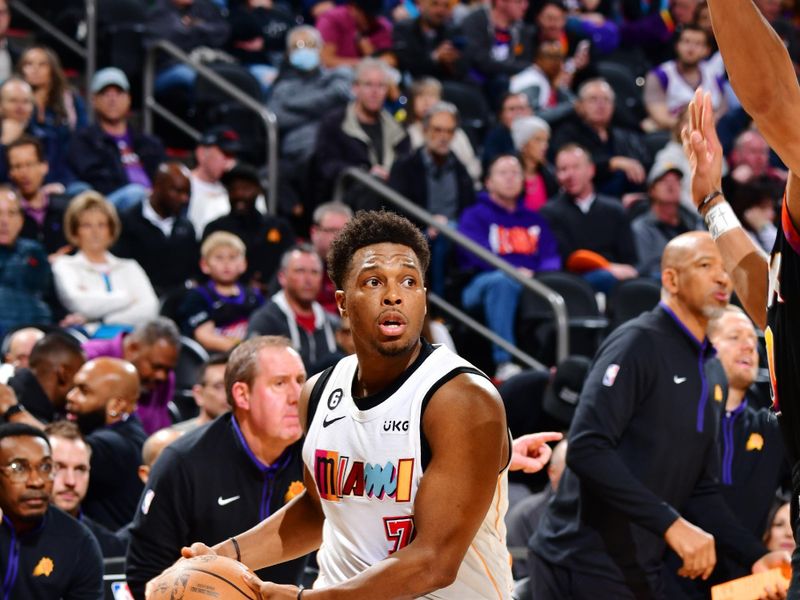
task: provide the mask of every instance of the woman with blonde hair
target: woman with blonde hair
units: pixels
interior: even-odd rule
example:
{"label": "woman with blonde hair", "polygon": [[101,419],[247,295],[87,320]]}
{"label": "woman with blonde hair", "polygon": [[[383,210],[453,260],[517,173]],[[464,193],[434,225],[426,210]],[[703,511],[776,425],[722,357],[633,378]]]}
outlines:
{"label": "woman with blonde hair", "polygon": [[156,317],[158,313],[158,299],[146,274],[136,261],[117,257],[107,251],[119,235],[121,227],[115,208],[99,192],[87,191],[75,197],[69,204],[64,217],[64,230],[67,240],[79,250],[75,255],[57,257],[52,266],[57,294],[64,307],[71,313],[69,323],[82,324],[88,333],[95,335],[102,325],[111,325],[102,337],[130,328]]}

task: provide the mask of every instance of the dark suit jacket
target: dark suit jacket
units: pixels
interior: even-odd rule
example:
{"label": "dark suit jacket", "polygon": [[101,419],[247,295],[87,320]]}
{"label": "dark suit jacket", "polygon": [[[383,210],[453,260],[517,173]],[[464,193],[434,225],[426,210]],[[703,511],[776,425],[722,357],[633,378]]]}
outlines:
{"label": "dark suit jacket", "polygon": [[445,68],[442,63],[434,61],[431,55],[435,49],[445,41],[450,41],[456,47],[462,46],[464,38],[458,28],[447,25],[440,27],[436,32],[435,37],[429,38],[423,33],[420,22],[420,18],[401,21],[395,24],[393,31],[393,46],[401,70],[410,74],[416,79],[427,75],[439,79],[461,80],[465,77],[468,66],[462,50],[462,56],[452,65],[452,69]]}

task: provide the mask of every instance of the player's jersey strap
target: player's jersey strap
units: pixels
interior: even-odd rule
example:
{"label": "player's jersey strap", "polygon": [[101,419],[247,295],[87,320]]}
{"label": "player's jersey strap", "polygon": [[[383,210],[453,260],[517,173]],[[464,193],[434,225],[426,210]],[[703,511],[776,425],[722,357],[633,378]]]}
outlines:
{"label": "player's jersey strap", "polygon": [[781,223],[783,232],[787,242],[796,254],[800,255],[800,234],[794,224],[788,209],[787,200],[787,195],[785,192],[784,195],[781,212]]}
{"label": "player's jersey strap", "polygon": [[[335,366],[319,397],[319,403],[303,446],[303,459],[315,482],[325,516],[322,545],[317,555],[320,572],[315,588],[346,581],[410,543],[414,540],[414,501],[423,473],[420,431],[423,401],[430,391],[454,371],[475,368],[445,347],[437,347],[419,363],[401,384],[378,404],[356,403],[352,396],[352,386],[358,365],[356,356],[345,357]],[[504,515],[507,509],[507,474],[506,470],[500,474],[492,504],[461,566],[455,583],[427,597],[444,600],[472,598],[508,600],[512,581],[505,541]],[[444,504],[453,500],[443,496]]]}

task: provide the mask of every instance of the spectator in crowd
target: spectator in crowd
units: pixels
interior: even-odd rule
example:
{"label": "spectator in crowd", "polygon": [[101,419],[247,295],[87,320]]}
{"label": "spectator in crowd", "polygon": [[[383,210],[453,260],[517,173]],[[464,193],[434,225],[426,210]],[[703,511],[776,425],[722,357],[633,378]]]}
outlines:
{"label": "spectator in crowd", "polygon": [[45,251],[37,241],[19,238],[24,222],[24,217],[20,199],[15,192],[6,186],[0,186],[0,305],[4,308],[0,312],[0,335],[17,326],[32,324],[49,324],[52,319],[52,311],[43,299],[51,284],[51,272]]}
{"label": "spectator in crowd", "polygon": [[251,316],[248,331],[248,337],[263,335],[279,335],[288,337],[293,347],[308,367],[321,361],[328,355],[337,352],[334,330],[334,319],[316,300],[322,284],[322,263],[312,246],[305,244],[300,244],[286,251],[281,260],[278,278],[281,288],[268,302]]}
{"label": "spectator in crowd", "polygon": [[565,123],[554,132],[552,147],[557,150],[567,143],[576,143],[588,149],[597,170],[596,187],[602,193],[620,197],[625,193],[639,190],[644,183],[651,160],[640,133],[613,126],[611,122],[614,111],[615,92],[604,79],[592,79],[583,83],[578,91],[578,99],[575,106],[578,119]]}
{"label": "spectator in crowd", "polygon": [[[50,167],[47,182],[56,182],[68,185],[75,181],[74,175],[68,165],[68,149],[71,137],[75,131],[87,126],[87,117],[83,100],[78,94],[70,89],[58,57],[51,49],[44,46],[35,45],[27,48],[20,58],[17,67],[18,74],[29,83],[34,92],[34,113],[32,118],[39,129],[46,152],[47,161]],[[77,193],[78,188],[72,188],[71,193]]]}
{"label": "spectator in crowd", "polygon": [[676,58],[659,65],[647,74],[644,93],[644,100],[649,119],[643,126],[645,130],[670,130],[677,124],[680,114],[694,97],[695,90],[700,87],[711,94],[716,118],[720,117],[725,111],[725,101],[720,84],[710,65],[705,62],[711,50],[709,34],[698,25],[686,25],[679,33],[675,43]]}
{"label": "spectator in crowd", "polygon": [[43,331],[34,327],[27,327],[14,331],[9,337],[4,358],[4,363],[11,365],[15,368],[28,368],[30,354],[33,347],[45,335]]}
{"label": "spectator in crowd", "polygon": [[74,377],[74,386],[67,396],[67,412],[77,423],[91,450],[91,480],[82,507],[88,516],[110,529],[115,530],[131,522],[143,487],[137,475],[142,446],[146,437],[141,422],[135,413],[140,390],[139,377],[133,364],[117,358],[102,357],[87,361]]}
{"label": "spectator in crowd", "polygon": [[549,145],[551,130],[547,122],[537,116],[527,116],[516,119],[511,126],[511,133],[515,148],[523,167],[524,177],[524,190],[523,203],[526,208],[533,211],[539,211],[549,198],[553,197],[558,191],[558,182],[553,168],[547,161],[547,153]]}
{"label": "spectator in crowd", "polygon": [[[152,468],[155,463],[165,448],[177,439],[182,436],[184,432],[174,427],[170,427],[158,431],[150,435],[145,442],[142,449],[142,463],[139,467],[138,473],[140,479],[144,485],[147,485]],[[120,531],[120,533],[125,532],[126,546],[129,541],[129,531],[132,524]]]}
{"label": "spectator in crowd", "polygon": [[[726,307],[732,287],[710,234],[693,231],[672,240],[664,252],[661,305],[614,331],[599,349],[582,391],[570,430],[567,467],[530,543],[529,565],[538,600],[548,600],[570,596],[608,598],[675,598],[667,589],[670,578],[663,561],[666,546],[679,556],[680,576],[707,579],[716,563],[715,545],[755,570],[778,566],[789,557],[784,553],[769,554],[757,537],[741,526],[729,512],[716,484],[720,467],[717,452],[718,405],[712,398],[724,399],[725,374],[710,362],[714,351],[705,335],[710,316]],[[677,438],[688,442],[676,445]]]}
{"label": "spectator in crowd", "polygon": [[11,13],[9,3],[5,0],[0,0],[0,81],[5,81],[13,75],[13,69],[18,59],[20,52],[13,40],[10,40],[7,35],[8,30],[11,19]]}
{"label": "spectator in crowd", "polygon": [[175,424],[173,428],[183,432],[188,432],[208,423],[230,410],[230,406],[227,402],[225,391],[225,372],[229,353],[217,353],[211,355],[200,370],[198,382],[192,388],[192,395],[199,410],[198,416]]}
{"label": "spectator in crowd", "polygon": [[321,63],[320,54],[323,42],[318,30],[307,25],[302,25],[291,30],[287,39],[286,55],[267,104],[276,114],[280,135],[280,156],[281,186],[278,212],[288,217],[299,232],[307,229],[314,205],[321,199],[308,200],[316,193],[316,185],[313,180],[315,166],[312,159],[321,122],[325,115],[346,106],[350,99],[354,72],[349,68],[325,68]]}
{"label": "spectator in crowd", "polygon": [[743,228],[755,243],[766,253],[771,253],[777,236],[776,217],[776,204],[780,205],[780,200],[774,196],[780,189],[767,180],[760,178],[750,183],[738,184],[734,187],[734,195],[730,197],[730,203]]}
{"label": "spectator in crowd", "polygon": [[111,337],[121,329],[127,330],[158,316],[158,300],[147,276],[141,266],[135,260],[118,258],[108,251],[119,235],[121,226],[114,206],[97,192],[89,191],[80,194],[71,201],[64,218],[67,239],[77,250],[76,254],[58,256],[52,264],[55,286],[60,301],[71,315],[70,323],[81,326],[86,332],[98,336]]}
{"label": "spectator in crowd", "polygon": [[[316,142],[315,158],[323,184],[330,188],[344,168],[353,166],[363,168],[380,179],[387,181],[392,164],[399,157],[409,153],[410,147],[408,139],[402,128],[383,107],[389,84],[389,76],[386,65],[380,60],[368,58],[359,62],[355,72],[354,99],[344,108],[331,112],[324,117],[320,125]],[[321,197],[330,198],[327,188]]]}
{"label": "spectator in crowd", "polygon": [[[688,110],[682,110],[679,116],[678,123],[671,129],[669,141],[655,155],[651,170],[661,168],[665,164],[673,165],[680,169],[682,173],[689,174],[691,171],[691,166],[683,149],[681,137],[681,132],[688,122]],[[690,211],[696,211],[696,207],[693,202],[691,191],[691,178],[687,176],[682,179],[681,192],[681,203],[684,208]]]}
{"label": "spectator in crowd", "polygon": [[498,116],[498,123],[488,132],[484,141],[482,160],[485,172],[488,165],[498,156],[504,154],[513,154],[515,149],[511,133],[511,126],[515,119],[533,115],[527,95],[520,93],[508,93],[501,101]]}
{"label": "spectator in crowd", "polygon": [[327,256],[332,243],[344,227],[353,217],[353,211],[346,205],[339,202],[328,202],[318,206],[313,213],[313,223],[310,229],[310,241],[322,263],[323,269],[323,278],[321,287],[317,300],[327,312],[338,316],[339,312],[335,299],[336,288],[327,271]]}
{"label": "spectator in crowd", "polygon": [[[39,131],[32,121],[34,106],[33,88],[23,79],[17,76],[13,76],[4,80],[0,88],[0,144],[6,146],[26,133],[34,135]],[[3,165],[3,172],[8,168]],[[0,13],[3,7],[0,3]]]}
{"label": "spectator in crowd", "polygon": [[633,220],[631,227],[638,257],[636,269],[640,275],[661,281],[661,259],[664,248],[670,240],[688,231],[704,229],[702,221],[695,211],[691,212],[682,208],[680,200],[683,173],[678,167],[664,163],[653,168],[648,177],[650,210]]}
{"label": "spectator in crowd", "polygon": [[770,166],[770,149],[766,141],[759,131],[751,129],[743,132],[736,139],[729,157],[729,164],[730,170],[727,175],[723,177],[722,184],[725,195],[729,198],[735,197],[741,186],[749,184],[763,185],[765,187],[771,186],[775,195],[780,199],[789,172],[782,169]]}
{"label": "spectator in crowd", "polygon": [[[715,316],[709,323],[708,336],[724,369],[728,382],[728,390],[721,422],[720,449],[722,460],[720,479],[722,495],[741,524],[758,537],[769,525],[769,515],[774,493],[787,477],[789,471],[778,423],[769,409],[759,406],[751,388],[756,379],[759,365],[758,340],[753,324],[744,312],[734,305],[729,305],[724,312]],[[740,576],[747,575],[745,570]]]}
{"label": "spectator in crowd", "polygon": [[47,436],[43,431],[25,424],[12,423],[0,426],[0,508],[4,516],[0,528],[0,560],[5,564],[3,589],[5,597],[32,600],[49,600],[53,598],[76,599],[99,599],[103,597],[103,568],[101,551],[95,538],[86,527],[49,503],[56,470]]}
{"label": "spectator in crowd", "polygon": [[[560,269],[561,263],[555,237],[544,218],[524,207],[520,201],[524,181],[522,167],[518,159],[512,155],[501,155],[489,167],[486,182],[486,190],[478,195],[475,205],[464,210],[459,220],[458,228],[461,233],[509,263],[524,277],[533,277],[536,273]],[[515,315],[522,289],[519,282],[467,252],[459,250],[459,262],[462,270],[476,273],[463,289],[461,302],[467,310],[482,308],[489,328],[511,344],[515,344]],[[492,354],[496,366],[495,379],[504,382],[522,369],[511,361],[511,355],[498,345],[493,345]]]}
{"label": "spectator in crowd", "polygon": [[191,193],[187,215],[193,226],[198,237],[202,235],[208,223],[228,213],[230,206],[227,191],[221,181],[222,176],[236,164],[236,155],[241,149],[238,133],[226,126],[222,125],[210,128],[203,135],[194,151],[195,167],[190,174]]}
{"label": "spectator in crowd", "polygon": [[316,25],[324,43],[321,50],[321,60],[323,65],[328,68],[343,66],[357,66],[361,59],[373,56],[376,52],[392,48],[392,23],[380,14],[384,4],[379,0],[349,0],[347,2],[327,10],[318,17]]}
{"label": "spectator in crowd", "polygon": [[34,137],[23,135],[6,147],[10,181],[17,191],[20,198],[25,217],[25,221],[20,236],[24,238],[35,240],[42,245],[48,254],[61,253],[68,249],[63,229],[64,213],[70,197],[54,188],[63,188],[52,184],[44,185],[49,168],[41,142]]}
{"label": "spectator in crowd", "polygon": [[795,547],[795,543],[792,528],[790,505],[789,499],[781,498],[775,500],[764,536],[764,542],[768,550],[772,551],[776,551],[780,550],[788,552],[792,552]]}
{"label": "spectator in crowd", "polygon": [[397,56],[399,69],[414,78],[430,77],[439,80],[452,80],[461,81],[466,77],[468,65],[463,53],[466,40],[459,28],[452,23],[452,13],[453,5],[447,0],[419,0],[419,16],[395,23],[393,34],[393,48]]}
{"label": "spectator in crowd", "polygon": [[[597,290],[608,293],[618,281],[635,277],[639,274],[634,266],[637,262],[636,249],[629,221],[619,201],[595,192],[593,181],[596,169],[588,150],[575,144],[568,144],[560,149],[556,156],[556,172],[562,193],[543,207],[541,213],[549,223],[558,241],[559,252],[567,269],[582,272],[585,279]],[[601,257],[587,268],[574,253],[579,250],[587,250]]]}
{"label": "spectator in crowd", "polygon": [[31,351],[28,368],[20,367],[8,381],[8,385],[14,392],[20,406],[41,423],[46,424],[64,417],[67,395],[72,387],[74,377],[86,360],[85,355],[78,343],[63,333],[49,333],[36,342]]}
{"label": "spectator in crowd", "polygon": [[77,425],[71,422],[62,420],[49,425],[44,429],[49,439],[56,470],[50,500],[52,504],[80,522],[90,530],[96,539],[104,558],[125,556],[126,546],[112,531],[85,515],[81,509],[81,504],[87,494],[90,478],[90,461],[92,450],[83,438]]}
{"label": "spectator in crowd", "polygon": [[95,190],[103,194],[120,212],[143,202],[151,188],[157,168],[165,159],[164,147],[158,138],[136,131],[129,123],[131,100],[129,82],[124,72],[114,67],[107,67],[95,73],[90,86],[96,123],[74,133],[69,150],[69,164],[79,180],[86,182]]}
{"label": "spectator in crowd", "polygon": [[264,298],[259,290],[243,285],[239,281],[246,269],[245,246],[241,239],[229,232],[217,231],[206,238],[201,247],[200,268],[209,281],[189,290],[179,310],[182,318],[182,328],[184,335],[194,338],[207,350],[213,352],[228,352],[245,338],[249,318],[254,311],[263,304]]}
{"label": "spectator in crowd", "polygon": [[[265,60],[265,65],[278,65],[283,57],[287,35],[296,23],[296,19],[287,5],[272,2],[272,0],[241,0],[230,5],[231,35],[228,44],[229,52],[243,64],[251,65],[258,59]],[[258,69],[251,68],[251,73],[258,78]]]}
{"label": "spectator in crowd", "polygon": [[167,318],[160,317],[139,326],[130,334],[121,333],[110,340],[90,340],[82,344],[88,358],[107,357],[120,358],[133,364],[138,372],[141,392],[136,409],[137,414],[148,434],[172,424],[167,405],[172,399],[175,389],[175,377],[174,370],[177,364],[180,345],[180,334],[174,323]]}
{"label": "spectator in crowd", "polygon": [[153,183],[153,189],[148,199],[140,205],[132,207],[121,215],[122,229],[117,242],[112,250],[118,257],[135,259],[145,271],[156,292],[160,296],[171,290],[185,285],[186,280],[194,277],[197,272],[199,250],[194,228],[189,220],[182,215],[189,201],[190,187],[189,170],[178,162],[166,162],[159,167]]}
{"label": "spectator in crowd", "polygon": [[[131,530],[131,540],[126,561],[127,581],[136,600],[143,598],[145,584],[179,558],[182,547],[200,539],[207,544],[215,544],[255,525],[279,509],[304,489],[300,439],[302,434],[297,405],[306,374],[299,357],[285,338],[259,337],[245,342],[232,352],[225,377],[226,395],[232,410],[206,426],[186,434],[166,448],[152,470]],[[305,559],[298,559],[257,571],[258,576],[268,581],[297,584],[302,577]]]}
{"label": "spectator in crowd", "polygon": [[233,234],[243,241],[246,248],[246,269],[242,280],[250,285],[266,288],[277,270],[280,259],[284,252],[295,243],[294,233],[290,225],[281,217],[261,213],[257,208],[257,199],[263,195],[261,181],[254,167],[244,164],[239,164],[224,175],[222,181],[229,200],[229,213],[209,223],[203,234],[205,239],[216,232],[224,231]]}
{"label": "spectator in crowd", "polygon": [[[555,495],[562,475],[566,465],[567,439],[562,439],[553,449],[550,461],[546,470],[548,480],[543,490],[526,497],[509,509],[505,519],[507,530],[507,536],[506,543],[509,548],[525,548],[530,538],[536,530],[549,502]],[[520,579],[527,576],[530,572],[525,558],[519,560],[515,558],[512,564],[512,569],[516,578]]]}
{"label": "spectator in crowd", "polygon": [[[229,23],[222,15],[218,4],[210,0],[158,0],[150,6],[147,17],[145,46],[149,46],[163,39],[167,39],[187,53],[202,47],[218,49],[222,47],[228,38],[230,29]],[[187,93],[192,89],[196,76],[195,70],[185,64],[170,60],[161,62],[154,84],[156,93],[168,93],[177,89]]]}
{"label": "spectator in crowd", "polygon": [[462,23],[463,34],[466,39],[465,54],[473,74],[478,77],[485,88],[488,98],[496,102],[507,90],[510,77],[520,72],[531,64],[533,57],[534,30],[532,26],[524,22],[523,18],[528,7],[528,0],[493,0],[489,5],[482,5],[467,16]]}
{"label": "spectator in crowd", "polygon": [[570,88],[574,72],[565,69],[565,51],[560,40],[555,41],[542,41],[537,44],[533,63],[511,78],[509,88],[510,93],[521,93],[525,94],[534,113],[549,123],[555,125],[573,114],[575,97]]}
{"label": "spectator in crowd", "polygon": [[[459,217],[465,208],[473,203],[475,195],[472,179],[464,166],[450,149],[458,126],[458,111],[454,105],[446,102],[438,102],[428,109],[423,119],[423,130],[425,145],[410,155],[399,159],[393,165],[389,181],[391,187],[420,207],[428,211],[438,223],[455,226]],[[438,295],[443,297],[451,247],[449,239],[439,234],[439,230],[434,227],[425,226],[426,234],[431,246],[431,257],[428,288]]]}
{"label": "spectator in crowd", "polygon": [[[414,82],[411,87],[409,98],[409,104],[411,108],[409,112],[407,131],[412,149],[415,150],[425,145],[425,137],[423,129],[423,119],[430,108],[441,101],[443,88],[439,81],[430,77],[426,77]],[[469,138],[464,130],[459,125],[451,142],[450,149],[458,160],[466,169],[475,182],[480,181],[481,171],[481,165]]]}

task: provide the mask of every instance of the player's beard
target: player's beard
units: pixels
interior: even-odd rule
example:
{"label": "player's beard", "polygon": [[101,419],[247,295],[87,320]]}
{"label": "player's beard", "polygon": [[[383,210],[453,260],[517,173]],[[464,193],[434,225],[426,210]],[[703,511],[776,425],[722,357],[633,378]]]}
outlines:
{"label": "player's beard", "polygon": [[419,341],[419,336],[410,340],[404,345],[399,344],[397,345],[389,346],[378,344],[377,347],[378,352],[384,357],[391,358],[406,354],[413,350]]}

